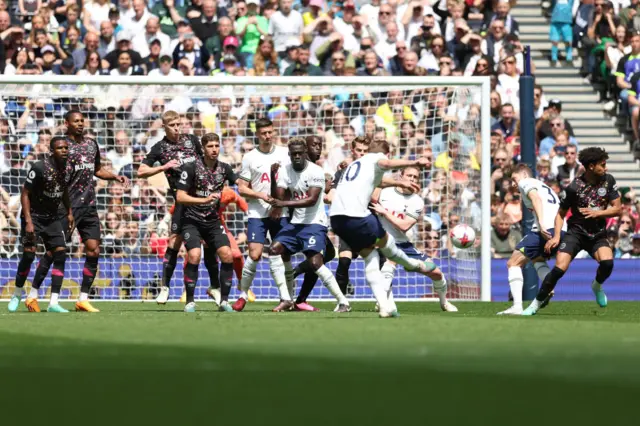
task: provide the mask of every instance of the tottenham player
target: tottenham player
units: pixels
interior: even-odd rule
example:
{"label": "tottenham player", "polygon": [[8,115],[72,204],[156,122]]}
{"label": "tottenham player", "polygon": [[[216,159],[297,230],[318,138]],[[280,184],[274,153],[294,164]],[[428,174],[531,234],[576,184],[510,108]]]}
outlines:
{"label": "tottenham player", "polygon": [[[522,268],[531,260],[539,277],[542,281],[550,271],[545,259],[549,257],[544,248],[546,243],[555,234],[554,225],[556,217],[560,204],[558,197],[553,190],[542,182],[533,178],[533,173],[527,165],[519,164],[511,175],[514,185],[518,187],[525,207],[534,213],[534,223],[530,230],[518,244],[507,263],[509,284],[513,299],[513,306],[497,315],[521,315],[523,310],[522,303],[523,277]],[[550,255],[556,254],[554,250]]]}
{"label": "tottenham player", "polygon": [[[339,244],[339,254],[338,265],[336,269],[336,278],[342,292],[346,294],[349,293],[349,271],[352,260],[358,257],[358,253],[353,253],[352,249],[344,240],[340,239]],[[352,141],[351,152],[352,160],[355,161],[359,159],[363,156],[368,153],[370,141],[367,137],[357,137]],[[331,189],[325,198],[326,204],[331,204],[334,197],[336,189],[348,164],[344,161],[338,168],[333,179]]]}
{"label": "tottenham player", "polygon": [[[574,257],[582,250],[586,250],[599,264],[595,279],[592,283],[592,290],[600,307],[607,307],[607,298],[601,286],[611,274],[613,269],[613,252],[609,244],[606,233],[606,218],[619,216],[621,212],[621,200],[614,177],[606,172],[608,155],[604,149],[597,147],[582,149],[579,154],[579,161],[585,169],[584,173],[578,177],[565,189],[555,221],[555,233],[545,246],[545,250],[551,250],[559,245],[555,266],[545,278],[536,298],[522,314],[528,316],[536,314],[567,270]],[[568,222],[568,230],[562,239],[560,234],[564,219],[569,209],[573,210]]]}
{"label": "tottenham player", "polygon": [[231,288],[233,272],[233,258],[229,240],[220,219],[218,211],[222,191],[226,181],[230,184],[236,184],[237,178],[230,165],[219,161],[220,141],[218,135],[210,133],[203,136],[202,143],[204,159],[182,165],[177,187],[177,203],[185,206],[182,222],[182,235],[188,254],[187,263],[184,270],[184,278],[186,290],[186,301],[185,312],[195,312],[194,294],[198,276],[198,269],[201,258],[201,241],[205,242],[209,250],[213,251],[221,261],[219,281],[221,285],[221,296],[220,311],[234,312],[228,302],[228,298]]}
{"label": "tottenham player", "polygon": [[[329,269],[325,266],[322,253],[325,249],[328,231],[323,199],[325,184],[324,172],[321,167],[307,160],[307,144],[303,138],[292,138],[288,145],[291,164],[281,168],[275,163],[274,170],[280,169],[275,197],[271,204],[277,207],[293,209],[293,215],[289,223],[277,234],[269,252],[270,256],[282,256],[283,260],[290,261],[291,255],[301,252],[304,253],[313,270],[330,292],[339,301],[335,312],[349,312],[351,309],[346,298],[339,288],[335,278]],[[288,291],[284,271],[279,271],[276,283],[282,295]],[[278,312],[293,309],[293,301],[284,299],[273,311]],[[292,199],[285,201],[285,191],[289,191]]]}
{"label": "tottenham player", "polygon": [[[409,257],[428,263],[430,271],[426,274],[433,282],[433,286],[439,298],[441,309],[448,312],[458,312],[457,308],[446,299],[447,283],[443,273],[427,256],[417,250],[407,237],[406,233],[412,228],[423,215],[424,203],[419,195],[408,189],[388,187],[374,192],[371,208],[377,213],[386,232],[395,239],[397,247]],[[392,283],[397,265],[392,260],[387,260],[382,267],[381,271],[385,281],[385,288],[391,311],[397,310],[393,300]],[[416,167],[408,167],[401,170],[400,179],[418,184],[420,176],[420,169]]]}
{"label": "tottenham player", "polygon": [[[157,174],[165,172],[172,196],[176,199],[176,187],[180,174],[180,167],[186,164],[194,163],[203,156],[201,145],[196,136],[180,133],[180,115],[174,111],[167,111],[161,115],[165,134],[164,138],[155,144],[145,158],[139,168],[137,176],[141,178],[148,178]],[[161,290],[156,299],[157,304],[165,304],[169,297],[169,290],[171,279],[177,263],[178,253],[183,241],[181,234],[181,221],[185,206],[177,203],[172,213],[171,231],[168,246],[163,259],[162,280]],[[208,263],[205,258],[205,266],[209,269]]]}
{"label": "tottenham player", "polygon": [[371,141],[369,153],[349,165],[338,184],[330,211],[332,230],[354,250],[359,252],[365,262],[365,277],[379,305],[381,319],[399,315],[388,302],[383,277],[380,271],[378,248],[386,258],[400,264],[409,271],[417,271],[425,275],[432,271],[424,262],[410,258],[395,245],[395,239],[385,231],[376,215],[372,215],[368,207],[375,188],[381,185],[385,170],[400,169],[412,166],[421,168],[431,165],[431,161],[424,157],[417,160],[388,160],[389,145],[385,140]]}
{"label": "tottenham player", "polygon": [[[74,220],[65,179],[69,145],[66,137],[53,137],[50,142],[50,155],[43,160],[36,162],[29,171],[21,193],[22,215],[21,222],[22,228],[21,232],[23,251],[17,270],[15,282],[15,291],[8,305],[9,312],[15,312],[18,308],[23,292],[24,285],[35,257],[36,245],[38,238],[42,240],[46,248],[52,255],[53,263],[51,289],[51,297],[47,312],[65,313],[69,312],[58,304],[58,300],[64,277],[66,240],[65,233],[70,233],[74,226]],[[27,309],[31,312],[41,312],[37,300],[41,282],[33,285],[25,302]],[[64,229],[58,214],[61,201],[64,205],[69,229]]]}
{"label": "tottenham player", "polygon": [[[246,304],[248,297],[248,292],[255,276],[257,265],[261,258],[268,233],[273,240],[280,230],[286,223],[286,219],[281,208],[271,206],[272,200],[272,189],[271,168],[272,164],[277,163],[282,167],[286,166],[289,162],[288,152],[286,148],[273,145],[273,124],[268,118],[259,118],[255,123],[258,146],[243,156],[242,166],[238,187],[240,195],[247,199],[249,206],[248,231],[247,231],[249,254],[243,268],[241,283],[241,295],[233,305],[233,310],[242,311]],[[270,273],[275,281],[281,269],[285,269],[288,291],[280,295],[281,299],[290,299],[293,285],[293,269],[290,262],[283,264],[281,256],[269,256]]]}

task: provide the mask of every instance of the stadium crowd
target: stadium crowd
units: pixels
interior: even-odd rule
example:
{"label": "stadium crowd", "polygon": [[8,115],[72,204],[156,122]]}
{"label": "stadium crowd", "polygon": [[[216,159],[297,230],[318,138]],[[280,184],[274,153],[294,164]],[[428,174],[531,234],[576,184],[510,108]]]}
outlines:
{"label": "stadium crowd", "polygon": [[[524,70],[523,47],[518,38],[518,23],[509,12],[516,1],[498,0],[346,1],[304,0],[190,0],[92,0],[0,0],[0,74],[104,76],[143,75],[172,78],[212,75],[257,76],[491,76],[491,126],[493,248],[496,258],[512,250],[520,234],[521,202],[509,186],[511,170],[519,158],[519,76]],[[168,93],[128,96],[114,103],[93,94],[59,97],[0,92],[0,223],[1,227],[0,257],[18,255],[19,190],[31,163],[46,153],[50,138],[63,132],[62,114],[73,106],[87,115],[86,132],[98,141],[104,163],[133,180],[130,190],[115,182],[97,181],[105,251],[116,258],[138,253],[162,256],[166,244],[172,201],[161,182],[136,178],[136,169],[153,144],[163,137],[160,115],[169,108],[182,113],[182,130],[200,136],[209,131],[222,135],[223,159],[239,170],[243,155],[254,147],[253,120],[266,115],[276,123],[278,144],[285,144],[292,135],[321,135],[325,143],[323,159],[326,172],[331,175],[339,164],[350,157],[351,141],[360,135],[390,140],[394,157],[432,156],[434,166],[422,179],[426,216],[413,237],[418,247],[438,257],[456,253],[447,240],[447,230],[462,220],[480,230],[480,192],[479,96],[442,87],[421,90],[356,93],[297,94],[281,97],[220,95],[201,100]],[[575,155],[578,145],[569,122],[562,117],[562,100],[545,98],[542,87],[535,86],[535,110],[540,176],[559,193],[579,170]],[[230,203],[225,214],[227,223],[242,245],[246,221],[242,212]],[[621,253],[629,251],[622,242],[623,218],[615,231]],[[639,206],[629,207],[630,218],[637,222]],[[80,255],[83,249],[76,235],[73,250]]]}

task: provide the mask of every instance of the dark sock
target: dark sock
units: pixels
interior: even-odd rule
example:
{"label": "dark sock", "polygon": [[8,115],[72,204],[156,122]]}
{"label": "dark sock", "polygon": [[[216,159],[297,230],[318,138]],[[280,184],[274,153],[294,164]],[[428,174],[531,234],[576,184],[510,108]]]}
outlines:
{"label": "dark sock", "polygon": [[296,278],[301,275],[306,273],[313,272],[313,270],[311,267],[310,263],[306,258],[305,260],[299,263],[294,269],[294,278]]}
{"label": "dark sock", "polygon": [[220,274],[219,283],[221,286],[221,301],[228,301],[229,296],[231,289],[234,270],[233,269],[233,263],[222,263],[220,269]]}
{"label": "dark sock", "polygon": [[234,257],[233,264],[233,266],[237,281],[240,282],[240,281],[242,277],[242,271],[244,264],[244,260],[242,256],[238,256],[240,257]]}
{"label": "dark sock", "polygon": [[613,270],[614,260],[604,260],[599,263],[595,279],[599,284],[603,284],[610,276]]}
{"label": "dark sock", "polygon": [[186,302],[189,303],[194,302],[195,290],[198,278],[198,269],[199,265],[195,264],[187,263],[184,270],[184,281],[186,289]]}
{"label": "dark sock", "polygon": [[53,262],[53,258],[49,253],[45,253],[45,254],[40,260],[36,270],[32,284],[33,288],[39,289],[41,285],[46,277],[49,271],[50,267]]}
{"label": "dark sock", "polygon": [[35,253],[31,252],[24,252],[18,265],[18,266],[15,278],[15,286],[19,288],[23,288],[30,271],[31,266],[35,258]]}
{"label": "dark sock", "polygon": [[172,248],[167,248],[164,257],[163,261],[162,278],[162,286],[169,287],[177,263],[178,251]]}
{"label": "dark sock", "polygon": [[65,264],[66,258],[65,251],[58,251],[53,254],[53,267],[51,271],[51,292],[59,294],[61,290],[64,278]]}
{"label": "dark sock", "polygon": [[557,267],[554,267],[549,274],[545,277],[543,281],[540,289],[536,298],[539,302],[542,302],[548,298],[550,294],[554,289],[557,283],[562,277],[566,272]]}
{"label": "dark sock", "polygon": [[87,256],[85,260],[83,271],[83,278],[81,286],[81,292],[89,293],[96,276],[98,267],[98,262],[99,258],[92,256]]}
{"label": "dark sock", "polygon": [[207,270],[209,274],[210,280],[210,287],[215,288],[220,288],[220,282],[219,277],[220,273],[219,270],[218,261],[215,250],[211,248],[205,248],[203,253],[204,263]]}
{"label": "dark sock", "polygon": [[318,278],[315,272],[307,272],[304,276],[303,284],[302,285],[295,303],[304,303],[307,299],[310,293],[311,293],[317,282]]}
{"label": "dark sock", "polygon": [[346,294],[347,290],[347,286],[349,281],[349,270],[352,259],[347,257],[340,257],[339,260],[338,265],[335,276],[339,286],[343,294]]}

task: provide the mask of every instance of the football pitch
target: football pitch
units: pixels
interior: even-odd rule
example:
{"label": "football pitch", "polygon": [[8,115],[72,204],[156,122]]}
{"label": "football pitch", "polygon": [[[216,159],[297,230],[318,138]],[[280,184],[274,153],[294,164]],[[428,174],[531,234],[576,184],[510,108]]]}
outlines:
{"label": "football pitch", "polygon": [[[244,313],[217,313],[212,303],[201,303],[197,314],[183,314],[181,305],[173,302],[161,308],[153,303],[95,303],[102,313],[34,314],[26,312],[23,304],[19,313],[8,315],[6,303],[0,303],[0,400],[2,424],[51,423],[52,415],[67,423],[108,424],[186,424],[192,422],[232,425],[305,424],[332,425],[424,425],[432,423],[464,425],[538,424],[621,425],[638,421],[637,398],[640,393],[640,303],[611,302],[605,310],[593,303],[555,302],[534,318],[495,317],[495,313],[509,306],[503,303],[457,303],[460,313],[442,313],[437,303],[399,303],[401,318],[381,320],[372,310],[374,303],[355,303],[351,314],[333,314],[332,304],[320,303],[321,313],[270,313],[271,303],[250,304]],[[74,304],[62,302],[69,309]]]}

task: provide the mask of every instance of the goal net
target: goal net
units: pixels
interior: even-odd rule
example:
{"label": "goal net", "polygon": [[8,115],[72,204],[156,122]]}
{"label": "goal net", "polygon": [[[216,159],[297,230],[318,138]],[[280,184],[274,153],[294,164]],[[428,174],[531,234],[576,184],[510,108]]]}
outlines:
{"label": "goal net", "polygon": [[[139,180],[136,171],[143,157],[164,135],[159,117],[165,110],[180,112],[182,131],[201,136],[212,131],[222,137],[221,159],[239,171],[243,155],[254,148],[254,121],[264,116],[274,121],[276,144],[285,146],[292,136],[320,136],[324,143],[321,164],[328,176],[332,176],[341,162],[352,160],[351,143],[357,135],[387,140],[392,147],[391,158],[413,159],[422,156],[432,157],[433,167],[422,172],[420,183],[425,206],[421,219],[407,234],[417,249],[435,260],[447,277],[451,299],[490,300],[489,182],[487,151],[480,148],[489,141],[489,79],[476,78],[281,78],[194,78],[174,80],[142,77],[113,77],[11,76],[0,82],[0,116],[2,212],[2,244],[0,248],[0,298],[12,295],[14,277],[20,254],[20,191],[29,167],[48,153],[50,137],[64,133],[63,114],[76,108],[86,115],[85,133],[96,139],[101,149],[102,165],[132,179],[129,190],[117,182],[96,180],[97,206],[102,228],[102,244],[99,271],[91,297],[98,299],[153,299],[159,290],[163,255],[167,245],[172,200],[163,175]],[[399,269],[394,282],[394,295],[400,300],[435,298],[430,279]],[[71,238],[62,298],[76,298],[82,278],[83,245],[76,231]],[[226,223],[246,257],[246,215],[239,204],[230,203],[223,216]],[[474,227],[479,243],[467,250],[457,250],[451,243],[448,230],[460,222]],[[266,262],[260,262],[252,289],[259,299],[278,299]],[[350,268],[351,298],[369,300],[372,296],[364,278],[364,263],[358,258]],[[205,300],[209,279],[206,269],[201,267],[196,296]],[[178,299],[183,289],[181,268],[177,267],[172,282],[171,298]],[[332,299],[320,283],[311,295],[311,299]],[[40,289],[42,298],[49,292],[49,277]],[[231,299],[237,296],[235,275]],[[337,260],[327,265],[335,271]],[[34,263],[27,286],[35,273]],[[337,251],[338,239],[331,234]],[[294,265],[303,258],[297,255]]]}

